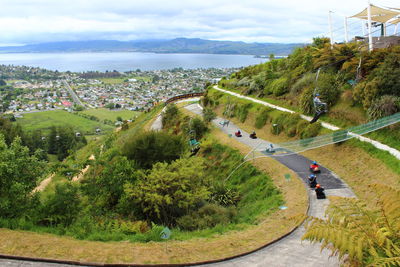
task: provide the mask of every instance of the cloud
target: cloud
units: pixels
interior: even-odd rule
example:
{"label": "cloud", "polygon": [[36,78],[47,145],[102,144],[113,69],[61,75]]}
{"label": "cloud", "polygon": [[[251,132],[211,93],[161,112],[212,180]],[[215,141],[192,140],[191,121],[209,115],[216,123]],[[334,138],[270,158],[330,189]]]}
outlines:
{"label": "cloud", "polygon": [[[250,42],[304,42],[318,35],[328,35],[328,10],[334,10],[333,16],[335,36],[343,36],[343,15],[351,15],[363,9],[366,5],[364,0],[347,1],[343,0],[308,0],[298,1],[290,0],[274,1],[248,0],[244,1],[234,0],[171,0],[167,1],[155,0],[117,0],[111,1],[107,0],[2,0],[2,7],[0,11],[0,40],[4,43],[27,43],[72,40],[114,39],[121,40],[144,39],[169,39],[177,37],[189,37],[222,40],[238,40]],[[380,1],[381,5],[399,7],[395,0]],[[361,23],[352,24],[354,34],[361,35]]]}

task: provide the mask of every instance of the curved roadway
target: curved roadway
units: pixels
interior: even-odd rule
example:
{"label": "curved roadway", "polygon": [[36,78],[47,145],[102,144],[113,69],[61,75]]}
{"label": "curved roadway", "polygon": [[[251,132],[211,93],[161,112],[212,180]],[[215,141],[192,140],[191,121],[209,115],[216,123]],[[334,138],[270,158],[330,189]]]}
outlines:
{"label": "curved roadway", "polygon": [[[222,262],[204,265],[203,266],[233,267],[250,266],[314,266],[341,266],[336,256],[330,257],[330,251],[326,250],[320,251],[320,244],[312,244],[307,241],[301,241],[301,237],[305,231],[302,225],[289,235],[277,242],[273,244],[248,255]],[[325,188],[326,195],[331,196],[354,197],[354,193],[337,175],[322,166],[322,173],[318,178],[319,183]],[[300,155],[277,156],[275,159],[294,171],[304,182],[307,187],[308,167],[312,161]],[[228,134],[232,134],[232,137],[252,148],[263,146],[267,147],[270,143],[260,139],[249,139],[249,133],[242,131],[243,137],[237,138],[233,134],[238,128],[234,123],[230,122],[228,126],[223,126],[219,123],[224,119],[218,118],[212,122],[224,132]],[[310,204],[308,215],[322,218],[329,203],[329,199],[317,200],[314,191],[310,189],[308,192],[309,196]],[[69,265],[49,263],[21,261],[4,259],[0,259],[0,266],[47,267],[60,267]],[[184,107],[194,113],[202,115],[202,108],[197,104],[194,104]],[[159,116],[150,129],[157,130],[161,128],[161,117]]]}
{"label": "curved roadway", "polygon": [[[225,267],[238,266],[299,266],[341,266],[337,257],[330,257],[330,251],[326,250],[321,251],[319,244],[312,244],[307,241],[301,241],[301,237],[305,232],[304,227],[300,227],[289,235],[281,240],[254,253],[248,255],[223,262],[204,265],[202,266],[221,266]],[[325,189],[326,195],[333,196],[354,197],[354,193],[351,190],[339,177],[329,170],[321,166],[322,174],[318,176],[318,181]],[[294,171],[304,182],[308,188],[307,181],[309,173],[308,168],[312,161],[300,155],[295,154],[287,156],[278,156],[274,158]],[[230,122],[228,126],[223,126],[219,123],[224,119],[218,118],[212,122],[226,134],[232,134],[232,137],[252,148],[263,147],[267,148],[270,143],[261,139],[249,139],[249,133],[241,130],[242,137],[235,137],[234,133],[238,128],[234,123]],[[329,203],[329,199],[317,200],[314,191],[310,189],[308,192],[310,203],[308,215],[323,218],[325,210]],[[185,107],[192,112],[201,115],[203,110],[198,104],[193,104]]]}

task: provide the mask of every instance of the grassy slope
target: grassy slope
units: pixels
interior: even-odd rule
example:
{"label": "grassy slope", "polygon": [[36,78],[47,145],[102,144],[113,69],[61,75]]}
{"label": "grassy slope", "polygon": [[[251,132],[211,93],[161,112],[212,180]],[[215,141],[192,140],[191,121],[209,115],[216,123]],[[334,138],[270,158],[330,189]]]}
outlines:
{"label": "grassy slope", "polygon": [[68,125],[72,127],[77,130],[81,131],[85,133],[95,133],[95,129],[99,127],[104,131],[112,131],[113,127],[105,124],[87,119],[70,113],[65,111],[57,110],[55,111],[49,111],[30,113],[24,114],[22,118],[17,119],[17,121],[22,127],[28,131],[40,130],[44,131],[48,131],[51,126],[61,126]]}
{"label": "grassy slope", "polygon": [[81,112],[79,112],[85,114],[89,115],[93,115],[101,120],[107,119],[112,121],[116,121],[117,117],[121,116],[120,117],[125,120],[131,119],[139,115],[141,113],[139,112],[127,110],[111,110],[104,108],[100,108],[96,109],[88,109]]}
{"label": "grassy slope", "polygon": [[[215,259],[230,256],[253,249],[273,240],[286,233],[298,224],[306,210],[307,204],[306,191],[302,182],[298,179],[286,180],[283,175],[289,173],[293,177],[297,177],[294,173],[272,159],[262,158],[251,163],[271,177],[274,183],[282,193],[285,201],[286,210],[277,210],[267,216],[258,217],[259,224],[245,227],[242,231],[231,231],[221,235],[205,230],[191,233],[177,232],[175,238],[183,241],[169,241],[167,254],[163,243],[152,242],[144,244],[135,244],[123,242],[103,242],[81,241],[66,237],[60,237],[48,234],[41,234],[23,231],[13,231],[6,229],[0,229],[0,253],[7,254],[65,259],[97,262],[162,263],[177,263]],[[213,129],[212,134],[219,142],[239,150],[242,155],[249,153],[249,148],[241,143],[229,137],[217,129]],[[144,113],[129,130],[121,133],[120,138],[130,134],[134,134],[143,127],[147,128],[153,117],[159,110],[155,111],[149,114]],[[235,229],[240,230],[242,226],[238,225]],[[81,154],[89,155],[87,151]],[[209,236],[201,238],[192,238],[196,237]],[[221,228],[223,232],[227,231]]]}

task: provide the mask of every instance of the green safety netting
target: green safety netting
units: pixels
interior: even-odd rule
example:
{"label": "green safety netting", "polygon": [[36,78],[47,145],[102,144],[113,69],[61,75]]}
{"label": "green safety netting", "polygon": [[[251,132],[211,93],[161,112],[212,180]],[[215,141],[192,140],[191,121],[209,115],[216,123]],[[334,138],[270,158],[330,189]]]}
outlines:
{"label": "green safety netting", "polygon": [[335,131],[333,133],[310,138],[287,142],[281,143],[274,145],[273,154],[269,151],[260,151],[269,155],[274,154],[272,155],[299,153],[308,150],[344,141],[377,130],[396,123],[400,121],[400,111],[399,113],[379,119],[357,126],[351,127],[347,129]]}

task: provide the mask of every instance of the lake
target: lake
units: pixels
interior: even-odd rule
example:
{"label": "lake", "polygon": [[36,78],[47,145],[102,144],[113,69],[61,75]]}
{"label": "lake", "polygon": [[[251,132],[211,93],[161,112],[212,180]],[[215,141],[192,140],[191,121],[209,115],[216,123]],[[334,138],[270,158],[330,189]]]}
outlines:
{"label": "lake", "polygon": [[108,71],[116,70],[121,72],[139,69],[144,70],[157,70],[179,68],[189,69],[204,68],[226,68],[247,66],[261,63],[269,60],[264,58],[256,58],[250,55],[228,55],[206,54],[162,54],[150,53],[128,52],[118,52],[108,53],[90,52],[88,53],[20,53],[0,54],[0,64],[11,65],[21,65],[39,67],[52,70],[80,72],[87,71]]}

